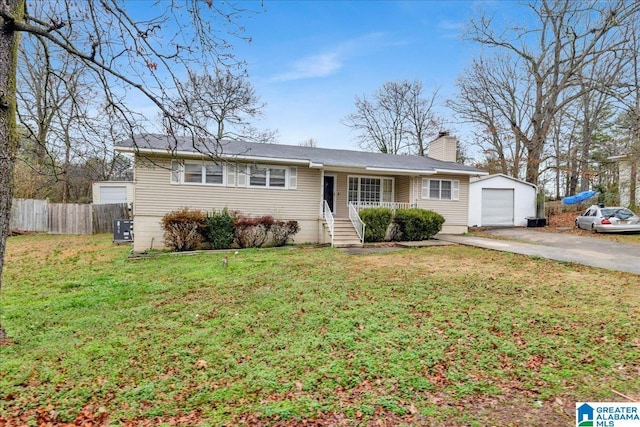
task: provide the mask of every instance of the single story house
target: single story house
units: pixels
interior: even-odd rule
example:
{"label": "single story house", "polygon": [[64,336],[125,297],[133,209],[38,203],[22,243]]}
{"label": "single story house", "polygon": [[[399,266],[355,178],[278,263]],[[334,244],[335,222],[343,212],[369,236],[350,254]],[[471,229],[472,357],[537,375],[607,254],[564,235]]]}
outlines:
{"label": "single story house", "polygon": [[537,188],[534,184],[503,174],[495,174],[476,178],[472,177],[469,187],[469,212],[468,225],[472,227],[477,226],[528,226],[527,217],[536,217],[536,202]]}
{"label": "single story house", "polygon": [[99,181],[92,184],[92,197],[93,204],[104,204],[127,203],[130,207],[134,199],[134,184],[130,181]]}
{"label": "single story house", "polygon": [[[159,220],[167,213],[185,207],[207,211],[227,209],[252,216],[270,215],[279,220],[297,220],[301,231],[295,235],[295,242],[331,243],[337,245],[361,244],[361,229],[356,212],[365,207],[386,206],[394,208],[415,207],[433,210],[445,216],[444,233],[463,233],[467,231],[469,178],[486,175],[482,170],[456,163],[457,139],[446,134],[431,142],[429,149],[430,157],[398,155],[335,149],[231,141],[215,144],[211,140],[194,141],[190,138],[161,135],[146,134],[121,142],[115,149],[121,152],[134,154],[134,251],[163,247],[163,233]],[[216,156],[208,155],[210,144],[215,145]]]}

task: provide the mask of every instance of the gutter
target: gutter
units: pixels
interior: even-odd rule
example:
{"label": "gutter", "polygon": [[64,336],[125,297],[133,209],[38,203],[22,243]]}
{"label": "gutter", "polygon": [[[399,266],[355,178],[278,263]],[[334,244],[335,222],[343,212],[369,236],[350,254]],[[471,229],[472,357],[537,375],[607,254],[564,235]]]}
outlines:
{"label": "gutter", "polygon": [[[308,160],[282,158],[253,156],[230,154],[225,154],[223,153],[212,157],[224,160],[235,160],[256,161],[275,162],[300,164],[307,165],[311,168],[315,168],[322,167],[322,164],[314,163]],[[211,159],[211,156],[204,153],[195,153],[191,151],[171,151],[159,149],[152,149],[146,148],[142,149],[133,147],[115,147],[115,150],[122,152],[136,154],[140,153],[155,154],[169,156],[179,156],[195,158]]]}

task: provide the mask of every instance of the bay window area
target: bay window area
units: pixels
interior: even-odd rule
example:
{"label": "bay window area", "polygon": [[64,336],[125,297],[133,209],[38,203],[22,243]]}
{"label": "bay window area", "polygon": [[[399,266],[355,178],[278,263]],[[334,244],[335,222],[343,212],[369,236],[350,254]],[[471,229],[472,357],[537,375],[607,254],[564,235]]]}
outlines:
{"label": "bay window area", "polygon": [[348,176],[348,202],[360,207],[373,206],[381,206],[385,203],[391,203],[394,199],[394,182],[393,178],[363,177],[359,176]]}

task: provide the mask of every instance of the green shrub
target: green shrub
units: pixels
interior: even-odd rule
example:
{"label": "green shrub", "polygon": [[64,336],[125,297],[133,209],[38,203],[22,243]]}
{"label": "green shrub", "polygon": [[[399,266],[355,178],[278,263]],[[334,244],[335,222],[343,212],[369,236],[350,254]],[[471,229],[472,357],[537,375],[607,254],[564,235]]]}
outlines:
{"label": "green shrub", "polygon": [[164,233],[165,245],[176,251],[187,251],[194,250],[203,239],[203,233],[206,226],[206,222],[204,213],[198,210],[191,210],[187,208],[182,209],[170,212],[163,216],[161,223]]}
{"label": "green shrub", "polygon": [[380,207],[381,208],[367,208],[363,209],[359,212],[359,216],[365,224],[365,241],[370,242],[376,242],[384,240],[388,228],[391,223],[393,216],[392,209]]}
{"label": "green shrub", "polygon": [[410,241],[426,240],[432,237],[440,231],[445,220],[441,215],[435,212],[416,208],[410,209],[400,209],[396,211],[394,221],[397,225],[401,234],[401,240]]}
{"label": "green shrub", "polygon": [[234,226],[235,216],[228,212],[227,208],[225,208],[220,212],[213,211],[207,214],[205,236],[206,240],[211,243],[213,249],[225,249],[230,248],[234,240]]}

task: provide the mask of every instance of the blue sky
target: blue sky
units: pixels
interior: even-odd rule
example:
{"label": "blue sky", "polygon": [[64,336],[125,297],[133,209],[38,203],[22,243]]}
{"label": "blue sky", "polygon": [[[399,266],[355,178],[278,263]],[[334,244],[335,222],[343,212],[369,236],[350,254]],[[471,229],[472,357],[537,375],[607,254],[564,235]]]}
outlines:
{"label": "blue sky", "polygon": [[[387,81],[406,79],[422,81],[428,94],[439,86],[441,102],[453,96],[455,79],[469,63],[476,47],[461,39],[461,31],[478,6],[478,2],[463,1],[265,1],[265,11],[244,20],[247,35],[254,40],[249,44],[235,43],[235,51],[239,58],[247,61],[250,79],[262,101],[267,103],[263,119],[256,123],[260,128],[279,129],[280,143],[294,145],[310,138],[317,139],[319,147],[358,149],[353,132],[342,123],[345,116],[355,111],[354,100],[356,95],[369,95]],[[457,126],[450,115],[445,115],[446,125],[454,134]]]}

